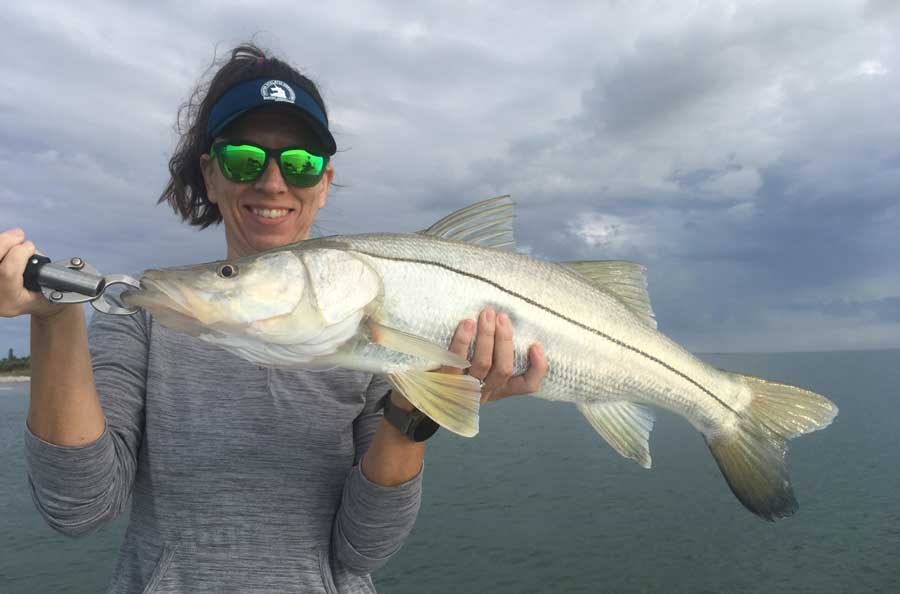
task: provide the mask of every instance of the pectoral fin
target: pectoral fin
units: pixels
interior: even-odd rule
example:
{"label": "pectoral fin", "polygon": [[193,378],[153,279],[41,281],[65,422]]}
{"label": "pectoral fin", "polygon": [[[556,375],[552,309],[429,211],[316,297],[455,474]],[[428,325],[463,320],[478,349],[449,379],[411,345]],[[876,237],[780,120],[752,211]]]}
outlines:
{"label": "pectoral fin", "polygon": [[416,370],[412,370],[387,375],[389,382],[419,410],[443,427],[456,434],[467,437],[472,437],[478,433],[481,385],[478,380],[468,375],[448,374]]}
{"label": "pectoral fin", "polygon": [[371,342],[395,351],[423,358],[434,363],[435,367],[443,365],[464,369],[470,367],[470,362],[464,357],[456,354],[439,345],[428,340],[381,324],[371,319],[367,322],[371,336]]}
{"label": "pectoral fin", "polygon": [[579,404],[577,406],[598,433],[620,454],[635,461],[644,468],[651,468],[651,458],[649,448],[649,438],[654,422],[654,414],[650,409],[629,402],[619,401],[617,402],[602,402],[589,405]]}

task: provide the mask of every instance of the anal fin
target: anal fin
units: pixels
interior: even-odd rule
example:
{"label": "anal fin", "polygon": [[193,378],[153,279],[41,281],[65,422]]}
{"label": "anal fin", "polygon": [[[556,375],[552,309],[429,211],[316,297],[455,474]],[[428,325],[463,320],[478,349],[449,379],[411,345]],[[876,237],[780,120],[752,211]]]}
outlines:
{"label": "anal fin", "polygon": [[633,460],[646,469],[651,467],[651,458],[649,448],[649,436],[652,430],[655,418],[651,410],[643,406],[623,401],[614,401],[589,404],[578,403],[578,408],[598,433],[622,456]]}

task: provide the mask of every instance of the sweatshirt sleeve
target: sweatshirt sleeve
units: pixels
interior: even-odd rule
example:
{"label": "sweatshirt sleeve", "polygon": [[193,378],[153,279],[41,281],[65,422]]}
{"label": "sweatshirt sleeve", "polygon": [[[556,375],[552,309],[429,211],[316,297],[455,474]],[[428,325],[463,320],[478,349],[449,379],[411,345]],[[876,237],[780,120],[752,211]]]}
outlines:
{"label": "sweatshirt sleeve", "polygon": [[87,331],[95,384],[106,422],[103,434],[93,443],[75,447],[51,444],[34,435],[25,424],[25,458],[32,498],[38,510],[51,527],[67,535],[76,536],[89,532],[118,516],[127,504],[131,494],[143,431],[147,365],[148,334],[146,314],[142,312],[131,316],[93,315]]}
{"label": "sweatshirt sleeve", "polygon": [[379,403],[390,388],[385,379],[377,375],[370,383],[367,390],[365,408],[354,424],[354,435],[356,450],[356,462],[345,483],[342,500],[333,528],[333,544],[335,557],[349,569],[357,573],[371,573],[380,567],[394,554],[398,551],[414,526],[421,500],[422,471],[406,483],[392,487],[381,486],[368,480],[361,471],[359,463],[370,444],[382,415]]}

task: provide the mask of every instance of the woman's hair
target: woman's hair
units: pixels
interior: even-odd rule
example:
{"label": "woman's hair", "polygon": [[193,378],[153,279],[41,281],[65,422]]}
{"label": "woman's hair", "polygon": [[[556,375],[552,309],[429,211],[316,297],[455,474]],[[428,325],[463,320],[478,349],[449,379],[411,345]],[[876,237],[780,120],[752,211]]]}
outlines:
{"label": "woman's hair", "polygon": [[200,163],[201,156],[209,150],[206,128],[211,109],[227,90],[242,81],[267,77],[286,81],[296,85],[309,93],[327,116],[326,108],[315,83],[288,64],[277,58],[269,56],[264,50],[251,43],[246,43],[232,49],[230,59],[213,63],[209,71],[219,66],[209,82],[200,81],[189,99],[179,109],[176,130],[180,136],[175,152],[169,162],[170,180],[160,197],[158,203],[168,202],[176,213],[181,214],[182,220],[204,228],[223,221],[218,206],[209,201]]}

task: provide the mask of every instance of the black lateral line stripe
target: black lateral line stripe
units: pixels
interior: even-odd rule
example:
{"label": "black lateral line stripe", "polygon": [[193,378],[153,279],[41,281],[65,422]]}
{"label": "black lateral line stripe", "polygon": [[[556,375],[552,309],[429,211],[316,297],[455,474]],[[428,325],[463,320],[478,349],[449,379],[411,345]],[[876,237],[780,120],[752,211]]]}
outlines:
{"label": "black lateral line stripe", "polygon": [[373,258],[387,260],[435,266],[485,283],[583,329],[596,334],[615,344],[632,351],[656,363],[692,384],[730,411],[741,416],[739,413],[705,387],[689,376],[658,358],[601,331],[568,317],[537,302],[525,296],[512,291],[487,278],[451,267],[442,263],[412,258],[394,257],[370,253],[364,250],[355,248],[352,250]]}

